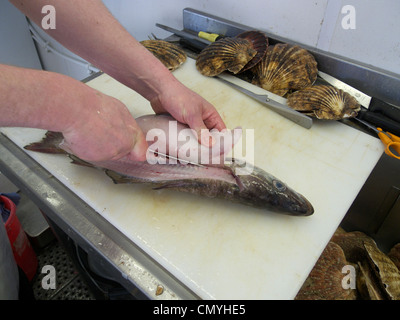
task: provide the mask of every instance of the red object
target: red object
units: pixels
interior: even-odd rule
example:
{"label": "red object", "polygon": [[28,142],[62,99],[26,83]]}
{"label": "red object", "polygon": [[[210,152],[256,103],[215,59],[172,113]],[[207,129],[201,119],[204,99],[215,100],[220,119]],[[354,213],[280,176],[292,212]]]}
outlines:
{"label": "red object", "polygon": [[38,265],[37,257],[32,247],[26,234],[22,228],[16,214],[16,206],[13,201],[8,198],[4,196],[0,196],[0,202],[4,202],[4,207],[10,211],[9,217],[5,223],[5,227],[7,232],[8,237],[12,247],[14,258],[19,267],[23,270],[30,282],[32,280],[36,273]]}

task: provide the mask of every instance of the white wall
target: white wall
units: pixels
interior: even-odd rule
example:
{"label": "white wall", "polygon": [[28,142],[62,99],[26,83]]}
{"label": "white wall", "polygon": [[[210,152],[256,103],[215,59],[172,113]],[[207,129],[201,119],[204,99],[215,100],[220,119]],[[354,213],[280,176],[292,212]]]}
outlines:
{"label": "white wall", "polygon": [[[182,29],[182,10],[187,7],[196,9],[287,38],[393,72],[400,75],[400,0],[394,0],[133,0],[103,0],[104,3],[129,32],[139,40],[143,40],[153,33],[162,39],[171,34],[156,27],[156,22]],[[80,79],[89,71],[84,69],[81,73],[71,67],[69,62],[63,61],[45,50],[41,50],[41,57],[47,69],[69,74]],[[356,25],[354,29],[343,29],[342,22],[346,15],[340,12],[345,5],[352,5],[355,10]]]}
{"label": "white wall", "polygon": [[[182,29],[182,10],[186,7],[190,7],[246,25],[263,30],[324,50],[328,51],[387,70],[400,74],[400,0],[394,0],[167,0],[138,0],[134,1],[124,0],[104,0],[105,4],[127,29],[133,35],[140,40],[146,39],[152,32],[161,37],[170,35],[155,26],[156,22]],[[355,10],[356,25],[354,29],[342,29],[342,21],[347,16],[341,12],[344,5],[352,5]]]}
{"label": "white wall", "polygon": [[8,1],[0,0],[0,63],[13,65],[30,68],[41,69],[41,65],[33,41],[27,28],[25,16],[12,5]]}

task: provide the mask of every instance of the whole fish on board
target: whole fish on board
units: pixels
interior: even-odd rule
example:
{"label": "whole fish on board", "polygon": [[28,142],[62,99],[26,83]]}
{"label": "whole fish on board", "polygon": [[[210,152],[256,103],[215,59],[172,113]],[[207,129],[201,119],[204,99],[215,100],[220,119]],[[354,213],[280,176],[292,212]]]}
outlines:
{"label": "whole fish on board", "polygon": [[[75,164],[84,165],[101,169],[116,183],[142,183],[149,184],[155,189],[171,189],[200,195],[212,198],[220,198],[250,206],[296,216],[308,216],[313,214],[314,210],[310,202],[300,194],[290,188],[281,181],[260,168],[254,166],[244,167],[234,159],[228,164],[208,164],[199,166],[194,164],[177,162],[173,164],[165,163],[158,163],[152,164],[146,161],[140,162],[129,161],[123,158],[119,160],[88,163],[63,150],[59,146],[63,139],[62,133],[48,132],[42,141],[25,146],[26,150],[48,153],[63,153],[68,154]],[[172,116],[150,115],[135,119],[145,134],[152,128],[158,128],[167,132]],[[214,159],[220,155],[223,160],[227,150],[217,151],[217,153],[211,152]],[[178,131],[170,134],[177,134],[183,129],[188,129],[186,125],[178,123]],[[201,153],[202,147],[196,141],[198,152]],[[169,141],[175,141],[167,136],[164,138]],[[168,146],[172,149],[177,146]]]}

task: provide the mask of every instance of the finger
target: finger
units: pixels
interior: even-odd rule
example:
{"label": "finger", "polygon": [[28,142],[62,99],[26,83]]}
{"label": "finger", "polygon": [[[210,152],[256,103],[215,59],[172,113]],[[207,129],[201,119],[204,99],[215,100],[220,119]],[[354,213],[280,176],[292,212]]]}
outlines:
{"label": "finger", "polygon": [[204,122],[207,128],[211,130],[212,129],[216,129],[219,131],[223,131],[221,130],[226,129],[226,126],[224,122],[219,114],[213,106],[211,113],[204,119]]}
{"label": "finger", "polygon": [[216,119],[211,122],[213,124],[208,124],[210,123],[206,122],[207,127],[211,129],[215,128],[216,129],[219,131],[221,131],[227,128],[224,122],[221,117],[217,117],[220,119]]}
{"label": "finger", "polygon": [[188,123],[189,126],[196,132],[198,141],[201,144],[207,147],[212,147],[215,143],[215,139],[214,139],[206,125],[200,120],[201,121],[197,121],[192,124]]}

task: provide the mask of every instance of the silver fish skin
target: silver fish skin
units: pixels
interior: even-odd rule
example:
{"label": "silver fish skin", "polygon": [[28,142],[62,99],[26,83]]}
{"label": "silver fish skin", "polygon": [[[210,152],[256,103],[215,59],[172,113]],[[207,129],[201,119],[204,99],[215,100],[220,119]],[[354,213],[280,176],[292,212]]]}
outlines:
{"label": "silver fish skin", "polygon": [[213,198],[219,198],[249,206],[295,216],[308,216],[314,213],[313,205],[303,196],[272,175],[257,167],[252,167],[251,172],[245,174],[235,173],[244,171],[235,169],[236,165],[234,161],[231,165],[213,167],[209,166],[200,167],[189,164],[176,164],[172,165],[164,164],[158,164],[152,165],[142,162],[134,166],[124,168],[109,164],[108,167],[113,167],[114,170],[106,170],[106,174],[113,179],[114,183],[146,183],[151,185],[155,189],[162,189],[166,188]]}

